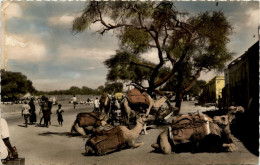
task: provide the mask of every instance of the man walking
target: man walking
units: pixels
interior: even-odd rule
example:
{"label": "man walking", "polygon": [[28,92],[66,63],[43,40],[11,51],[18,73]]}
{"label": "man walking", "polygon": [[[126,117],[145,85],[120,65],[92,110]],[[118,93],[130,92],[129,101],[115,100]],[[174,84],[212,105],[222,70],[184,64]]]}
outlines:
{"label": "man walking", "polygon": [[99,112],[99,109],[100,103],[98,99],[98,98],[97,96],[94,102],[94,112]]}
{"label": "man walking", "polygon": [[23,102],[26,104],[23,105],[22,112],[21,116],[24,116],[25,124],[26,129],[28,126],[28,122],[30,115],[30,111],[29,113],[30,107],[27,102],[28,101]]}
{"label": "man walking", "polygon": [[74,94],[72,100],[73,101],[74,109],[76,108],[77,100],[76,96]]}

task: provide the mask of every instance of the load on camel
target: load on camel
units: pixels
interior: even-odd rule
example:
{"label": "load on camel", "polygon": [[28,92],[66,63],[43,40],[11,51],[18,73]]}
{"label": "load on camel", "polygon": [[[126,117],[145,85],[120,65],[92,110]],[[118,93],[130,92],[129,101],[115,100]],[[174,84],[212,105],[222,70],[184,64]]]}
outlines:
{"label": "load on camel", "polygon": [[104,113],[100,112],[82,112],[84,113],[79,113],[76,118],[76,119],[71,128],[71,133],[74,134],[79,134],[83,136],[87,135],[88,133],[92,133],[93,131],[94,130],[101,126],[105,126],[107,124],[106,121],[108,120],[108,116]]}
{"label": "load on camel", "polygon": [[[141,113],[146,115],[149,119],[149,121],[161,121],[170,117],[173,112],[174,108],[172,107],[168,101],[168,99],[166,96],[162,96],[160,99],[156,100],[152,99],[150,95],[149,95],[143,90],[138,88],[134,88],[128,92],[126,98],[123,99],[121,104],[122,112],[122,113],[125,118],[125,124],[129,126],[130,124],[130,119],[135,117],[136,115]],[[165,109],[161,108],[163,104],[165,104],[166,102],[169,108]],[[146,126],[145,124],[144,131],[146,135]]]}
{"label": "load on camel", "polygon": [[187,115],[183,115],[174,119],[171,126],[167,129],[166,129],[159,135],[155,144],[152,144],[152,147],[158,152],[162,152],[165,154],[170,154],[172,151],[177,152],[210,152],[233,151],[237,149],[237,148],[234,142],[234,139],[231,133],[230,124],[235,117],[235,114],[244,112],[244,108],[240,106],[232,106],[228,108],[228,112],[226,115],[218,116],[211,118],[210,117],[200,113],[195,113]]}
{"label": "load on camel", "polygon": [[[164,96],[157,100],[153,100],[146,92],[136,88],[135,88],[128,92],[127,97],[121,101],[121,108],[122,116],[125,120],[124,124],[130,128],[129,122],[130,118],[135,119],[137,114],[145,114],[149,119],[149,121],[162,120],[168,117],[172,114],[172,108],[166,110],[160,107],[167,101],[167,97]],[[71,129],[71,133],[78,133],[84,136],[89,133],[93,130],[93,121],[92,120],[96,119],[101,121],[101,119],[103,123],[101,126],[98,121],[94,127],[95,128],[102,127],[106,126],[110,128],[111,126],[107,123],[110,123],[112,117],[111,108],[111,104],[113,103],[112,98],[108,93],[103,93],[100,99],[100,112],[92,112],[92,116],[98,116],[101,114],[104,116],[100,118],[98,117],[94,118],[88,115],[83,115],[79,113]],[[144,133],[147,134],[146,129],[146,124],[144,127]],[[83,122],[79,125],[79,121]],[[82,114],[88,114],[87,112]],[[153,115],[150,115],[150,111],[151,113]]]}
{"label": "load on camel", "polygon": [[141,142],[137,143],[136,140],[139,136],[143,126],[147,120],[148,119],[144,116],[138,116],[136,122],[136,124],[134,128],[130,130],[125,126],[116,126],[112,129],[107,131],[102,130],[98,130],[91,135],[91,136],[86,143],[85,147],[86,151],[85,155],[89,155],[93,154],[101,156],[112,152],[127,148],[136,148],[142,146],[144,143]]}

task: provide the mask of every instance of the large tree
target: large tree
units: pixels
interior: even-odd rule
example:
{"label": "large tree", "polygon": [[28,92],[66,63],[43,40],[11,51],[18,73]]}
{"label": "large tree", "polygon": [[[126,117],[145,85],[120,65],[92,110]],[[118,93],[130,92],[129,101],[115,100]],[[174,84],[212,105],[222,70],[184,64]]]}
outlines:
{"label": "large tree", "polygon": [[18,98],[22,96],[28,92],[32,93],[32,94],[36,92],[35,88],[33,87],[32,82],[31,80],[28,80],[26,76],[19,72],[14,72],[1,70],[1,95],[3,100],[15,101]]}
{"label": "large tree", "polygon": [[[231,26],[222,12],[206,12],[191,16],[186,13],[182,13],[177,11],[172,2],[151,2],[129,1],[101,2],[93,1],[88,3],[82,14],[74,20],[72,28],[74,32],[82,32],[92,24],[99,23],[103,26],[98,32],[102,35],[109,31],[113,30],[121,42],[123,48],[128,50],[138,55],[141,55],[151,49],[156,49],[159,61],[155,66],[147,65],[140,63],[141,66],[151,69],[151,73],[148,79],[149,86],[147,88],[147,92],[150,93],[168,81],[172,76],[176,76],[176,73],[180,71],[185,61],[192,65],[193,78],[187,86],[177,92],[177,98],[176,107],[180,109],[181,105],[181,99],[184,93],[188,91],[193,86],[203,70],[222,69],[225,63],[231,56],[226,47],[227,42],[229,41],[228,37],[231,33]],[[165,74],[159,74],[167,65],[170,65],[170,70]]]}

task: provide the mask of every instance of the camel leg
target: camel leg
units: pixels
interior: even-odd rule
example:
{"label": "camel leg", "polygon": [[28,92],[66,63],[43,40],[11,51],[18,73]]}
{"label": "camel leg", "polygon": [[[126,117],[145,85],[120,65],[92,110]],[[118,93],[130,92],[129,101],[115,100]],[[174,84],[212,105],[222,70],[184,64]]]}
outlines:
{"label": "camel leg", "polygon": [[128,145],[132,148],[136,148],[144,145],[144,143],[142,142],[137,143],[133,140],[129,142],[128,141]]}
{"label": "camel leg", "polygon": [[78,123],[74,122],[73,127],[72,125],[71,132],[74,133],[78,133],[82,135],[83,136],[87,135],[86,134],[85,130],[81,127],[79,127]]}
{"label": "camel leg", "polygon": [[168,140],[168,129],[166,129],[166,130],[162,132],[159,136],[160,136],[159,139],[160,146],[162,151],[163,151],[164,154],[170,154],[172,149],[171,145]]}
{"label": "camel leg", "polygon": [[147,132],[147,124],[144,124],[142,132],[144,132],[145,135],[149,134]]}

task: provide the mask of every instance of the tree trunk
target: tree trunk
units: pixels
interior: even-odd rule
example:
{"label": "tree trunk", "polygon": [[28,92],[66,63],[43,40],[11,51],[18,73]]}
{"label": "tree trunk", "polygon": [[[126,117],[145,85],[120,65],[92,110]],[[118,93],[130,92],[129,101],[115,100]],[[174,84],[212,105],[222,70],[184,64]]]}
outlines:
{"label": "tree trunk", "polygon": [[200,76],[201,69],[199,70],[198,70],[193,79],[190,83],[186,88],[182,90],[178,90],[176,94],[176,102],[175,107],[179,109],[176,111],[175,111],[174,115],[178,115],[181,109],[181,106],[183,95],[187,92],[195,85],[197,80]]}
{"label": "tree trunk", "polygon": [[181,107],[182,100],[184,92],[183,93],[184,90],[181,91],[176,93],[176,100],[175,98],[176,102],[175,107],[179,109],[175,111],[174,112],[174,116],[180,115],[179,114]]}

